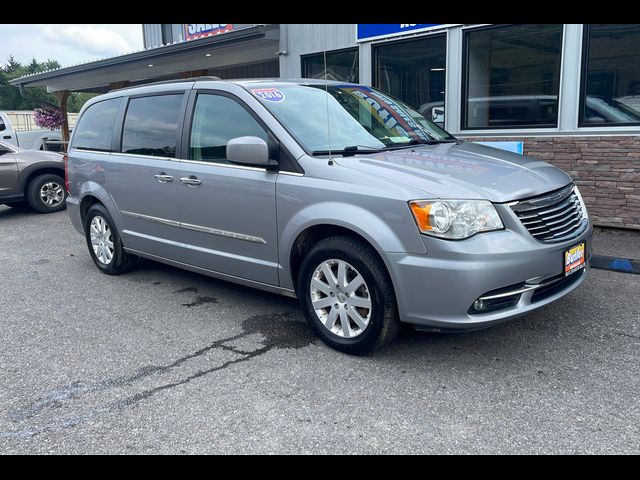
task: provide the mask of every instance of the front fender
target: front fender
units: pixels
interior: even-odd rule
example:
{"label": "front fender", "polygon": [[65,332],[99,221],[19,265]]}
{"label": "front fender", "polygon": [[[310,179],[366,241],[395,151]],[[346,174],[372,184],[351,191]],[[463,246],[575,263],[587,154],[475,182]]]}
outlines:
{"label": "front fender", "polygon": [[396,227],[405,222],[401,215],[388,212],[381,213],[389,219],[387,220],[370,210],[354,204],[328,201],[309,205],[299,210],[282,226],[279,236],[281,240],[279,246],[279,253],[280,265],[284,274],[280,276],[281,287],[294,289],[291,272],[290,255],[294,244],[302,232],[315,225],[330,225],[342,227],[356,233],[368,241],[378,252],[387,266],[388,259],[384,253],[397,252],[410,252],[416,254],[422,254],[427,253],[414,224],[402,229],[393,228],[389,223],[394,223]]}
{"label": "front fender", "polygon": [[19,164],[20,172],[20,191],[24,193],[27,181],[33,173],[40,171],[44,173],[54,171],[64,179],[64,164],[58,161],[41,161],[25,166]]}

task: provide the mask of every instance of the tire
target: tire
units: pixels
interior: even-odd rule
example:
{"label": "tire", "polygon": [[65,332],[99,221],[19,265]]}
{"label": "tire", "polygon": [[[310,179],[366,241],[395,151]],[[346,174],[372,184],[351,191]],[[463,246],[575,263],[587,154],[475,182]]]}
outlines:
{"label": "tire", "polygon": [[[386,268],[374,250],[367,244],[354,238],[341,236],[323,239],[313,246],[302,262],[297,284],[297,294],[307,321],[324,343],[337,350],[354,355],[363,355],[383,347],[395,339],[400,330],[400,324],[393,286]],[[325,291],[327,286],[331,287],[322,266],[332,269],[333,280],[339,279],[340,262],[343,262],[346,281],[341,282],[346,286],[336,286],[335,294]],[[364,284],[353,292],[349,286],[359,284],[357,273],[364,279]],[[318,314],[314,306],[315,301],[316,307],[335,300],[331,307],[320,308]],[[355,322],[353,317],[349,317],[356,307],[360,322]],[[322,285],[318,290],[313,279],[321,281]],[[353,306],[354,296],[359,296],[358,305]],[[343,322],[343,318],[347,318],[347,333]],[[359,307],[367,303],[367,299],[371,308]],[[363,319],[369,321],[362,329]],[[337,314],[337,322],[333,324]]]}
{"label": "tire", "polygon": [[[123,247],[122,241],[116,228],[111,216],[105,207],[100,204],[94,204],[88,211],[85,220],[84,226],[86,242],[92,259],[98,268],[104,273],[110,275],[117,275],[125,273],[134,268],[137,262],[137,257],[126,252]],[[93,241],[96,241],[97,253],[94,249]],[[92,226],[97,226],[98,229],[92,230]],[[105,226],[105,229],[100,228],[101,224]],[[94,236],[92,241],[92,232],[95,232]],[[107,249],[112,254],[108,256]]]}
{"label": "tire", "polygon": [[[26,196],[31,207],[37,211],[43,213],[51,213],[58,212],[66,208],[66,201],[67,193],[65,189],[65,183],[63,178],[54,174],[43,174],[33,179],[26,188]],[[47,198],[46,202],[43,198]]]}

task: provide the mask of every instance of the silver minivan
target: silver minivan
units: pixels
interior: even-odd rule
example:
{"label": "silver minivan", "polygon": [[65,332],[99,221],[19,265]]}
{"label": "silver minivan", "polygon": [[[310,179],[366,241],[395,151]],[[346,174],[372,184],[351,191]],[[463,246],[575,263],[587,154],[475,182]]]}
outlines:
{"label": "silver minivan", "polygon": [[129,271],[140,256],[229,281],[298,298],[308,322],[326,344],[347,353],[363,354],[392,340],[402,321],[426,331],[461,331],[486,327],[545,306],[577,288],[587,277],[592,228],[579,190],[564,171],[536,159],[457,139],[402,102],[369,86],[318,80],[225,80],[201,78],[124,89],[94,98],[84,105],[69,145],[67,171],[69,215],[75,228],[85,236],[90,255],[100,271],[113,275]]}

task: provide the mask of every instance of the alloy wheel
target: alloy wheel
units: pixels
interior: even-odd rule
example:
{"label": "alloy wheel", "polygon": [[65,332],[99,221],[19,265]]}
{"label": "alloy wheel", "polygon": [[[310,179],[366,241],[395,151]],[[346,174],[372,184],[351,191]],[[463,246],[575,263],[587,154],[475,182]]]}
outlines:
{"label": "alloy wheel", "polygon": [[313,309],[324,328],[337,336],[345,338],[353,338],[362,334],[370,323],[372,311],[372,302],[368,287],[362,275],[350,264],[343,260],[335,259],[330,259],[322,262],[315,270],[310,281],[310,292]]}
{"label": "alloy wheel", "polygon": [[109,226],[106,221],[102,216],[97,215],[91,220],[90,227],[90,239],[93,251],[97,259],[104,265],[109,265],[113,260],[115,249],[114,250],[113,236]]}

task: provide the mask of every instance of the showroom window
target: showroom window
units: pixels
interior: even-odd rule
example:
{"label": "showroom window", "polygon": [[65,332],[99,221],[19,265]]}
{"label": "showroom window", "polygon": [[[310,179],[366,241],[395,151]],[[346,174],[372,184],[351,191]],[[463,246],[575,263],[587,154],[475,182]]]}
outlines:
{"label": "showroom window", "polygon": [[444,125],[446,67],[446,35],[437,35],[414,40],[380,44],[375,46],[373,50],[374,68],[373,82],[374,86],[394,97],[402,100],[427,118],[442,126]]}
{"label": "showroom window", "polygon": [[112,151],[112,139],[116,116],[121,99],[117,98],[95,103],[87,108],[80,119],[75,129],[72,148],[87,150],[106,151]]}
{"label": "showroom window", "polygon": [[621,125],[640,125],[640,24],[599,24],[597,25],[585,25],[584,37],[583,78],[581,93],[580,126]]}
{"label": "showroom window", "polygon": [[125,153],[174,158],[176,153],[178,121],[184,94],[171,94],[134,98],[130,100],[125,117],[122,139],[122,152]]}
{"label": "showroom window", "polygon": [[[326,79],[355,83],[359,83],[359,50],[356,48],[352,49],[326,52],[326,62],[327,66]],[[324,53],[302,56],[302,78],[325,79],[324,58]]]}
{"label": "showroom window", "polygon": [[562,24],[527,24],[484,28],[465,31],[464,35],[462,125],[463,129],[488,129],[535,127],[556,127],[558,118],[558,98],[563,30]]}

